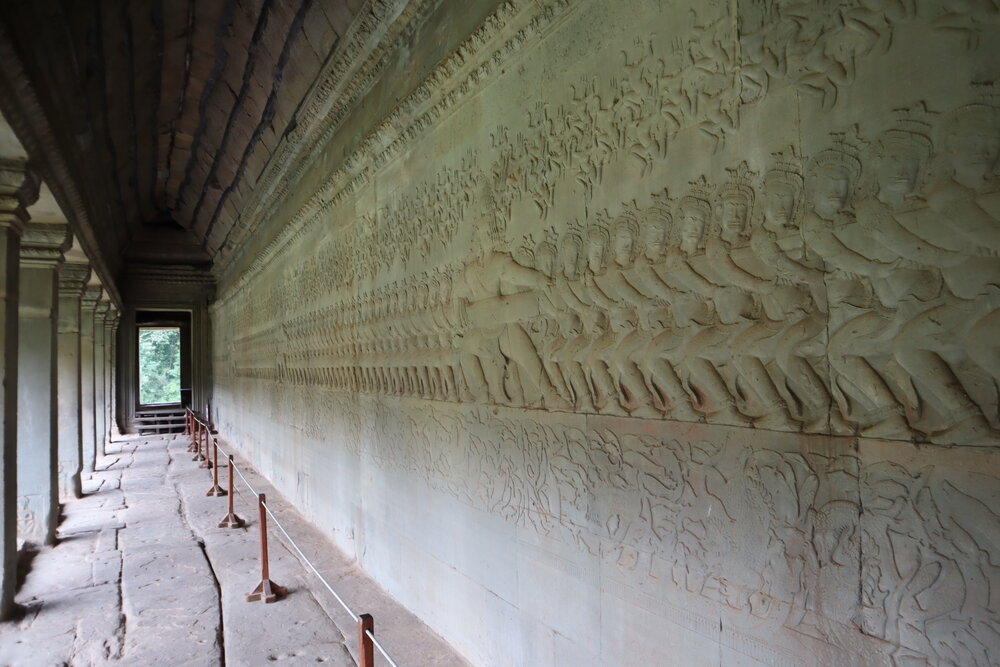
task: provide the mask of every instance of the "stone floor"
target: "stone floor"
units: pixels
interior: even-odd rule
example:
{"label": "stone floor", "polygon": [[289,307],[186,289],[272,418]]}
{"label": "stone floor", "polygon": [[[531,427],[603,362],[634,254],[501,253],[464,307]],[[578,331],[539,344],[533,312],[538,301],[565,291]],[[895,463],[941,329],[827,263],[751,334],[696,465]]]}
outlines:
{"label": "stone floor", "polygon": [[[0,624],[0,665],[97,665],[106,664],[177,665],[356,664],[356,625],[272,526],[270,531],[271,579],[289,589],[289,596],[274,604],[248,603],[243,598],[259,580],[258,520],[255,500],[246,489],[236,495],[236,513],[248,523],[244,529],[221,529],[216,526],[225,513],[226,498],[205,497],[211,485],[208,471],[198,468],[181,437],[159,436],[127,439],[114,443],[84,486],[85,497],[64,503],[58,544],[27,556],[27,573],[16,599],[24,611],[18,619]],[[463,665],[467,664],[421,622],[394,601],[275,492],[265,480],[237,458],[237,465],[257,491],[266,493],[271,510],[340,595],[356,610],[374,614],[377,636],[399,665]],[[376,665],[387,664],[377,655]],[[219,473],[224,486],[225,467]]]}

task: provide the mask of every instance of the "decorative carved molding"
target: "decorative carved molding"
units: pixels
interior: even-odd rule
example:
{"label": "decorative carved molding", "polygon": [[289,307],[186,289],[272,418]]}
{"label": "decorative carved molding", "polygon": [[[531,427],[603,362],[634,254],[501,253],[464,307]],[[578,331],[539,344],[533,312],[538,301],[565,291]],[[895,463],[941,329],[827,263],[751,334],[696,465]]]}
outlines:
{"label": "decorative carved molding", "polygon": [[68,226],[64,224],[40,223],[29,221],[22,235],[20,253],[22,266],[35,264],[42,265],[57,265],[63,263],[63,253],[68,250],[72,242],[72,238],[69,233]]}
{"label": "decorative carved molding", "polygon": [[10,226],[20,235],[24,232],[24,227],[29,217],[26,209],[37,200],[39,193],[40,181],[26,162],[16,160],[0,159],[0,226]]}
{"label": "decorative carved molding", "polygon": [[333,57],[325,66],[301,107],[302,111],[296,118],[296,127],[283,138],[253,190],[252,196],[226,235],[227,239],[218,248],[217,263],[224,266],[232,262],[231,249],[239,249],[244,239],[249,238],[272,213],[275,205],[294,191],[318,150],[323,147],[348,113],[368,90],[384,67],[386,60],[410,35],[410,31],[436,3],[425,0],[368,0],[352,24]]}
{"label": "decorative carved molding", "polygon": [[91,270],[89,264],[73,263],[63,263],[59,271],[59,295],[67,297],[82,297],[86,288],[86,284],[89,279],[91,274]]}
{"label": "decorative carved molding", "polygon": [[93,316],[102,297],[103,293],[103,288],[98,285],[89,285],[84,288],[81,299],[81,307]]}
{"label": "decorative carved molding", "polygon": [[[375,168],[400,151],[450,109],[480,89],[501,69],[504,62],[515,55],[528,43],[542,36],[560,23],[575,6],[571,0],[547,0],[541,3],[510,0],[501,4],[495,12],[409,95],[393,111],[374,131],[367,136],[337,170],[333,172],[321,187],[277,234],[242,273],[240,280],[248,279],[261,270],[280,249],[299,239],[309,225],[315,224],[330,207],[355,191],[368,181]],[[237,262],[220,255],[220,284],[227,283]],[[262,220],[273,220],[276,210],[285,197],[280,195],[269,198],[269,207]],[[322,141],[316,147],[326,144],[336,127],[332,125],[325,130]],[[259,233],[259,224],[246,232]],[[302,164],[299,171],[303,173],[308,165]]]}

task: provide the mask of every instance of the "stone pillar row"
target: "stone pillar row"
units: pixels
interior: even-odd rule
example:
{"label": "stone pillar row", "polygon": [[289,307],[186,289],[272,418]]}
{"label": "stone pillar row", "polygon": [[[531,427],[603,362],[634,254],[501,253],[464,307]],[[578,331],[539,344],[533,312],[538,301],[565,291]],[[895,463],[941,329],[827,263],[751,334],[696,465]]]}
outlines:
{"label": "stone pillar row", "polygon": [[64,255],[72,241],[66,223],[31,222],[26,209],[38,198],[38,182],[24,162],[0,160],[0,389],[0,418],[3,439],[0,451],[0,619],[12,613],[18,553],[21,544],[46,545],[55,541],[60,499],[81,496],[83,471],[93,472],[97,455],[114,433],[113,370],[118,313],[100,286],[88,285],[91,271],[87,264],[65,262]]}

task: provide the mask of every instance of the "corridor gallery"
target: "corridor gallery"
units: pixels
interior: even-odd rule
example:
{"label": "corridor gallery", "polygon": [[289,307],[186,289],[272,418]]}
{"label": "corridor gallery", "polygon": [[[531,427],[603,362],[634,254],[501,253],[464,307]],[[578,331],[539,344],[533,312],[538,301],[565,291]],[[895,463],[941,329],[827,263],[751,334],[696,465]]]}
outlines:
{"label": "corridor gallery", "polygon": [[[128,550],[191,546],[191,554],[151,556],[168,568],[192,560],[205,575],[207,664],[242,664],[241,635],[276,659],[307,660],[257,628],[264,613],[353,662],[356,630],[339,625],[326,591],[277,532],[270,548],[293,580],[288,597],[270,606],[242,601],[255,582],[257,524],[230,531],[214,528],[225,502],[187,494],[192,465],[179,431],[186,406],[211,425],[214,435],[311,545],[303,557],[336,559],[365,585],[341,582],[357,605],[380,599],[375,629],[398,664],[551,665],[997,665],[1000,652],[1000,5],[960,0],[108,0],[6,0],[0,4],[0,308],[3,437],[1,655],[46,618],[42,571],[83,542],[66,539],[85,512],[95,535],[116,526],[120,623],[69,634],[74,664],[155,664],[136,638],[161,612],[137,612]],[[141,402],[139,332],[177,331],[180,398],[155,404]],[[185,522],[158,533],[142,501],[176,506]],[[256,522],[256,498],[246,495],[237,511]]]}

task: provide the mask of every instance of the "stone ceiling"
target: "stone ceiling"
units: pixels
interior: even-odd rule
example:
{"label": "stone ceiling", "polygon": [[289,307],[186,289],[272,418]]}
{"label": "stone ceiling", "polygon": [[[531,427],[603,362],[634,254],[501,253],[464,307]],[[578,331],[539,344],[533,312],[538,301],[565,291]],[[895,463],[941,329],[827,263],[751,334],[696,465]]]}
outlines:
{"label": "stone ceiling", "polygon": [[[93,237],[83,240],[99,245],[114,276],[131,263],[174,264],[208,268],[284,134],[294,129],[297,109],[361,6],[362,0],[100,0],[67,2],[14,0],[0,3],[0,45],[16,55],[47,124],[45,140],[54,145],[77,192],[81,214],[88,218]],[[74,200],[54,177],[53,190],[65,200]],[[21,108],[22,125],[31,124],[31,108]],[[8,93],[12,85],[9,67],[4,83]]]}

